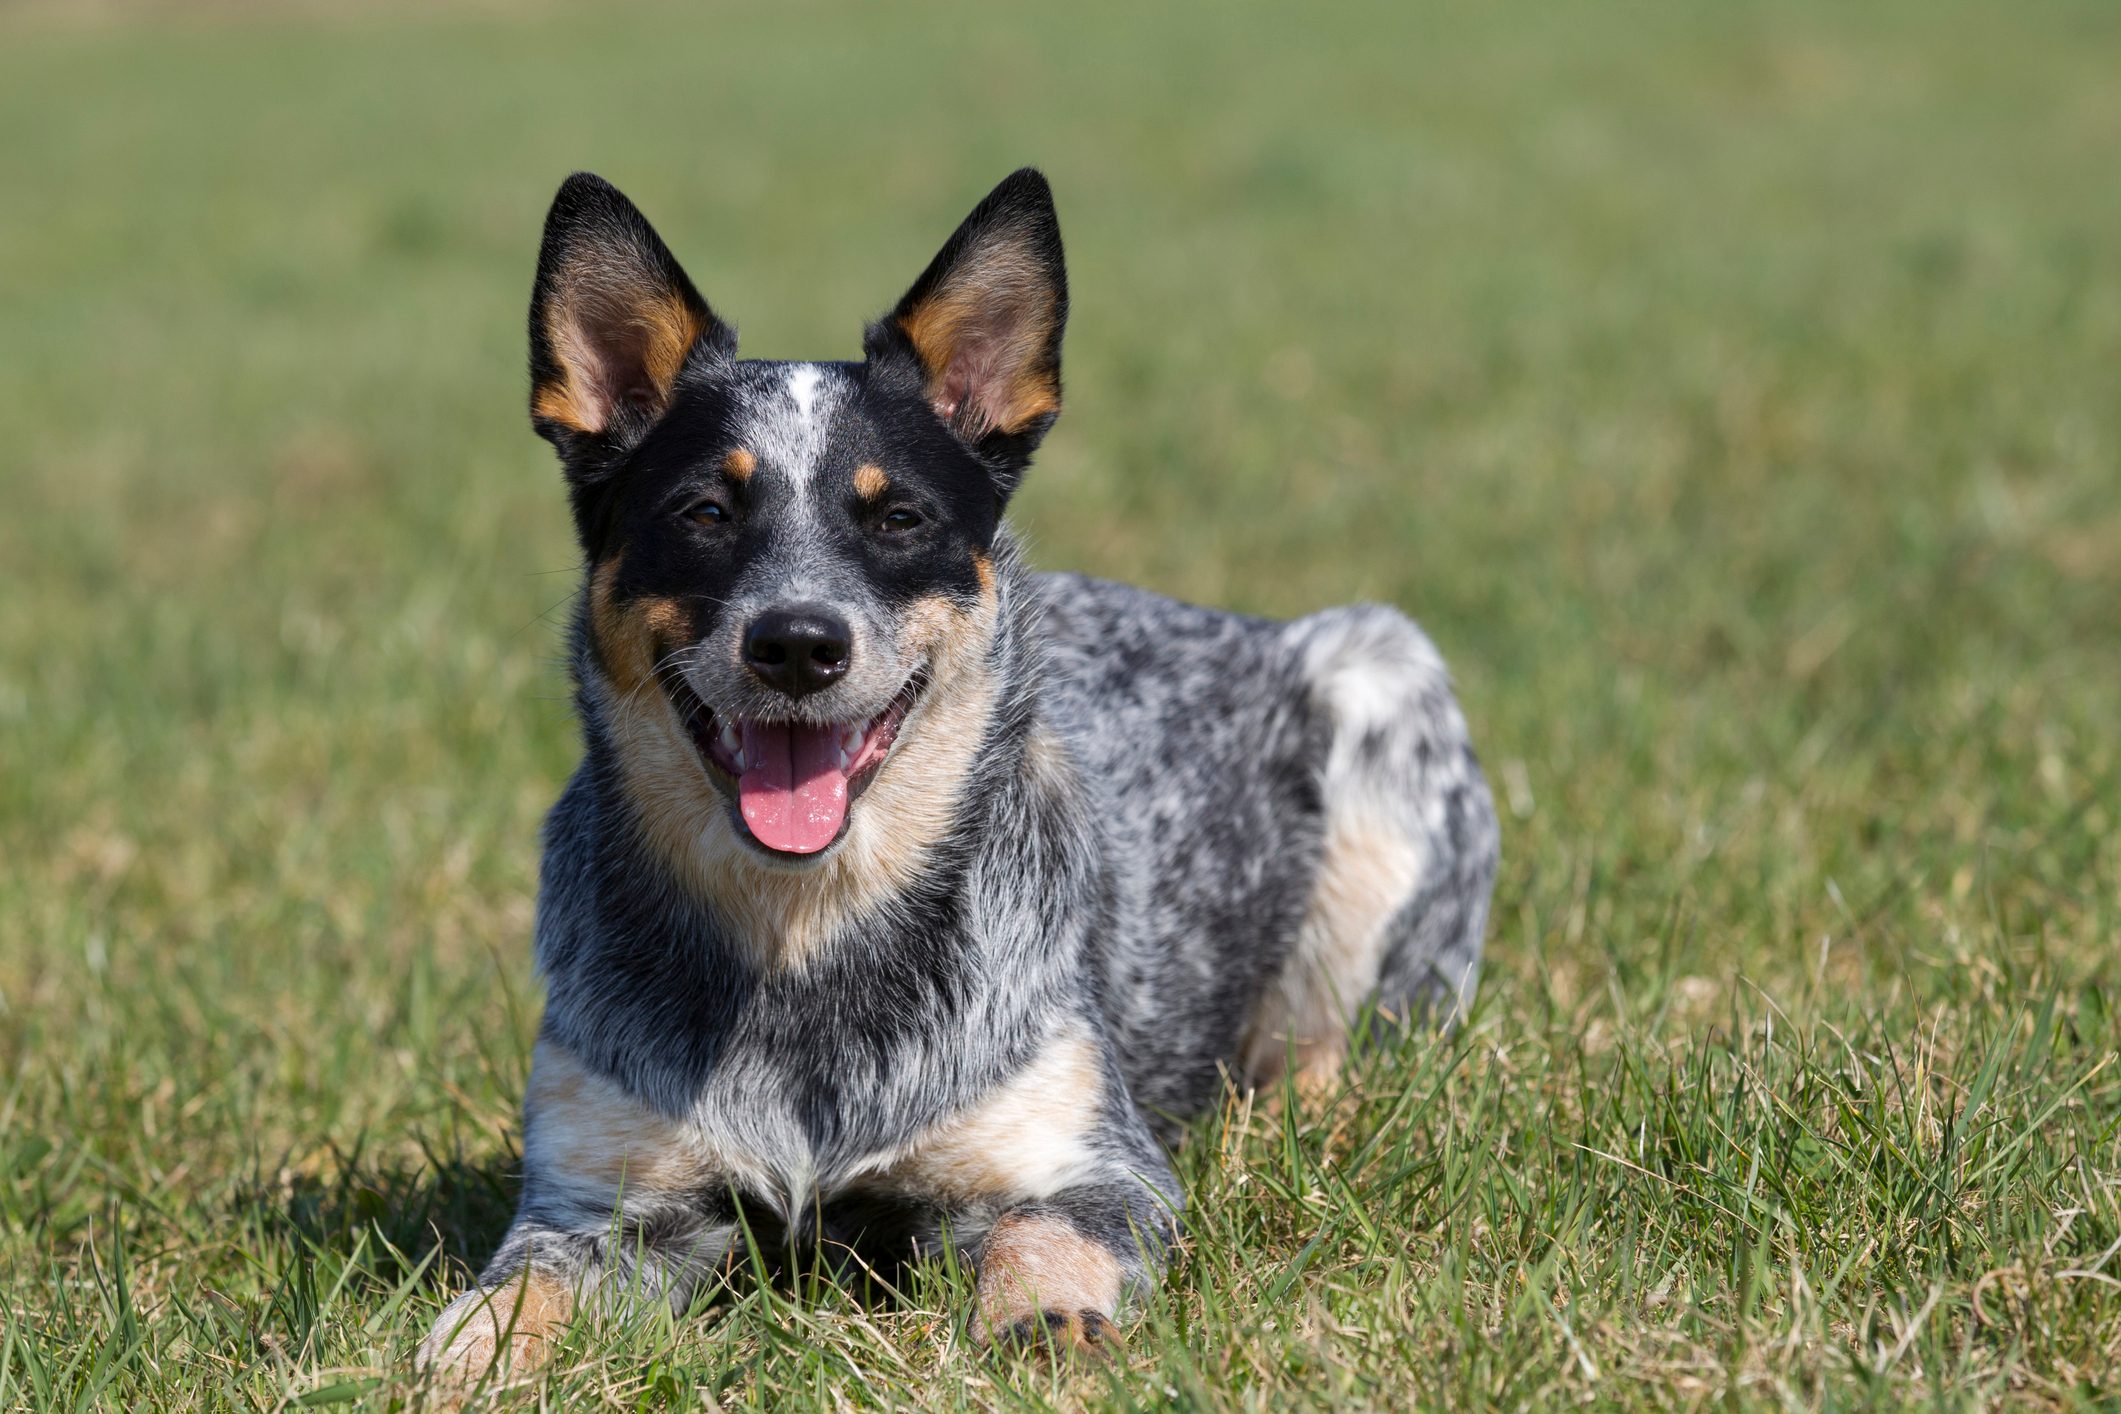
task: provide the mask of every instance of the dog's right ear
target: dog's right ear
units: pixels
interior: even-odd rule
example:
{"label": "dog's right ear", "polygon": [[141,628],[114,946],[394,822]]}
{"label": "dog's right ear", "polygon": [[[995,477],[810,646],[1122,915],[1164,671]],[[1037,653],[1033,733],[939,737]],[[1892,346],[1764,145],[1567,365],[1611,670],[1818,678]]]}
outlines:
{"label": "dog's right ear", "polygon": [[1012,492],[1041,438],[1057,418],[1061,405],[1060,354],[1068,307],[1064,258],[1051,190],[1042,173],[1026,167],[1005,178],[969,215],[890,314],[870,327],[864,343],[871,364],[890,370],[910,364],[932,412],[985,463],[1004,499]]}
{"label": "dog's right ear", "polygon": [[547,216],[529,318],[532,422],[558,448],[572,475],[591,475],[639,441],[668,408],[679,373],[692,358],[734,358],[735,330],[716,318],[649,223],[624,195],[592,173],[576,173],[561,186]]}

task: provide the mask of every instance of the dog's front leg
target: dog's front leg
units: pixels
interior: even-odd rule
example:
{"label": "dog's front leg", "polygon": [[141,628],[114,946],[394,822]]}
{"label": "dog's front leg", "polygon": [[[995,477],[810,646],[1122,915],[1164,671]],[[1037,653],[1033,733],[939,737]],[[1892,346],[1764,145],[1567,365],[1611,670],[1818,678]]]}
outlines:
{"label": "dog's front leg", "polygon": [[525,1183],[515,1221],[475,1287],[447,1306],[418,1351],[415,1364],[449,1380],[473,1379],[499,1363],[523,1370],[541,1363],[574,1313],[588,1299],[613,1307],[659,1301],[681,1310],[730,1248],[736,1229],[725,1183],[678,1123],[654,1111],[551,1039],[539,1041],[525,1103]]}
{"label": "dog's front leg", "polygon": [[415,1366],[446,1382],[469,1382],[496,1368],[527,1372],[544,1363],[572,1316],[587,1301],[600,1300],[616,1311],[638,1301],[663,1301],[682,1310],[705,1272],[716,1266],[730,1245],[734,1225],[723,1223],[684,1224],[682,1238],[675,1232],[658,1233],[652,1244],[642,1235],[638,1221],[606,1212],[601,1228],[578,1223],[563,1227],[520,1215],[498,1253],[481,1274],[478,1285],[452,1301],[439,1316],[415,1356]]}
{"label": "dog's front leg", "polygon": [[1178,1224],[1167,1171],[1159,1175],[1166,1182],[1154,1190],[1132,1176],[1068,1190],[1047,1199],[1021,1203],[1004,1211],[983,1237],[975,1258],[978,1308],[973,1331],[980,1344],[1107,1352],[1120,1344],[1117,1322],[1123,1302],[1154,1278],[1164,1263]]}

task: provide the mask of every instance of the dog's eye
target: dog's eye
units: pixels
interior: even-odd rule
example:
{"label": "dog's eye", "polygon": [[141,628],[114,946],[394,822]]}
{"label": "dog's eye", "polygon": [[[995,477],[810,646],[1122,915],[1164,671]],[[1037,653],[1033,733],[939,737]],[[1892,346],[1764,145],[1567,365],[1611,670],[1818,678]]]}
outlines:
{"label": "dog's eye", "polygon": [[880,521],[880,528],[887,533],[901,533],[912,529],[922,524],[922,519],[918,513],[908,508],[898,508],[887,513]]}
{"label": "dog's eye", "polygon": [[706,498],[689,506],[684,513],[686,518],[702,524],[724,524],[734,519],[732,513],[727,506],[720,501],[712,498]]}

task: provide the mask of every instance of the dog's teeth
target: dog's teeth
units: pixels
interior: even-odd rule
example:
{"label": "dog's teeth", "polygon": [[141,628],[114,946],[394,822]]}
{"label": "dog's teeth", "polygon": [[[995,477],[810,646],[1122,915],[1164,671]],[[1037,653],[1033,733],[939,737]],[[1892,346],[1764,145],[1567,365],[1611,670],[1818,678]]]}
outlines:
{"label": "dog's teeth", "polygon": [[734,761],[740,772],[743,768],[743,758],[741,746],[741,736],[732,725],[726,723],[721,726],[718,738],[718,744]]}
{"label": "dog's teeth", "polygon": [[859,753],[865,734],[860,726],[851,726],[843,730],[840,739],[840,746],[843,754],[851,756]]}

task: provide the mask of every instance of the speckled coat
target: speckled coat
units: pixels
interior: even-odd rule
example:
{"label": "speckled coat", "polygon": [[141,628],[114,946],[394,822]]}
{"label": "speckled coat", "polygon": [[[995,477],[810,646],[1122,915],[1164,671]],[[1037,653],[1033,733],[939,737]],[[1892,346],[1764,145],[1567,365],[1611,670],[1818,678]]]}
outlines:
{"label": "speckled coat", "polygon": [[[1471,997],[1498,850],[1494,812],[1441,660],[1419,628],[1393,609],[1360,605],[1280,624],[1189,606],[1122,585],[1026,570],[1001,514],[1058,407],[1066,280],[1048,186],[1028,170],[997,187],[847,364],[748,362],[637,210],[595,177],[571,178],[549,217],[531,316],[533,422],[561,451],[587,568],[571,641],[585,756],[547,826],[536,947],[549,995],[525,1104],[524,1185],[517,1219],[478,1284],[444,1311],[420,1358],[451,1375],[536,1357],[584,1300],[689,1302],[746,1230],[894,1255],[955,1243],[979,1272],[972,1336],[1093,1345],[1112,1340],[1127,1292],[1153,1275],[1182,1217],[1165,1147],[1226,1083],[1329,1077],[1365,1005],[1386,1021],[1452,1016]],[[825,774],[836,791],[794,852],[761,842],[754,740],[821,741],[850,743]],[[814,684],[759,656],[765,623],[799,623]]]}

